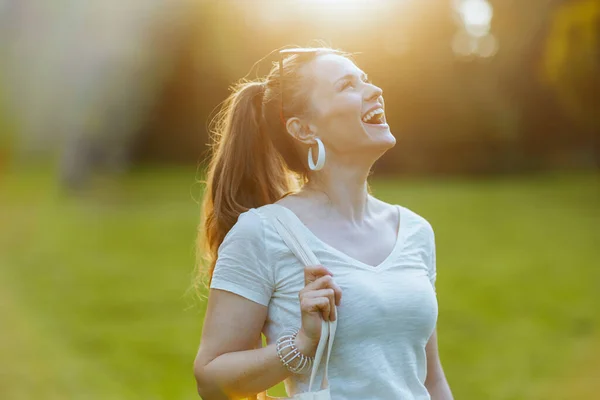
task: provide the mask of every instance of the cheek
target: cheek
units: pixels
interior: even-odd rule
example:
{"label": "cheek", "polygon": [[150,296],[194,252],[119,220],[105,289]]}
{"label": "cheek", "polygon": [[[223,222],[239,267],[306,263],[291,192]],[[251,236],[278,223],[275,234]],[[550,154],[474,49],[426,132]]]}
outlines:
{"label": "cheek", "polygon": [[360,119],[362,107],[362,99],[360,96],[353,94],[349,94],[345,95],[339,95],[331,99],[328,103],[322,106],[319,113],[321,118],[326,124],[333,123],[337,124],[341,122],[346,123],[353,123]]}

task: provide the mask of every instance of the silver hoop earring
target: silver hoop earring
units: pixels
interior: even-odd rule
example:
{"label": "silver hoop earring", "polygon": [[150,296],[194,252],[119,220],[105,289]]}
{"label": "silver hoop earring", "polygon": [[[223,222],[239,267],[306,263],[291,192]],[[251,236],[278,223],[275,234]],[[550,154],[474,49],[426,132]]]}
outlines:
{"label": "silver hoop earring", "polygon": [[308,163],[310,170],[317,171],[322,169],[325,163],[326,156],[325,152],[325,148],[322,141],[318,137],[314,140],[316,140],[318,147],[317,163],[315,164],[313,160],[312,147],[313,146],[309,147],[308,154]]}

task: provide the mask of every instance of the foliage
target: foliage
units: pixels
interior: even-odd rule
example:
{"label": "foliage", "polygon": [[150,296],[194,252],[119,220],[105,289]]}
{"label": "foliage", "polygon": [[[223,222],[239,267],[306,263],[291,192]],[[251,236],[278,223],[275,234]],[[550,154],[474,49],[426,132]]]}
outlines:
{"label": "foliage", "polygon": [[593,128],[600,131],[600,119],[597,114],[600,109],[600,78],[598,74],[600,67],[600,2],[596,0],[582,0],[573,2],[567,2],[557,7],[551,19],[550,29],[544,50],[541,66],[541,76],[544,82],[552,87],[557,95],[557,99],[571,117],[588,129]]}

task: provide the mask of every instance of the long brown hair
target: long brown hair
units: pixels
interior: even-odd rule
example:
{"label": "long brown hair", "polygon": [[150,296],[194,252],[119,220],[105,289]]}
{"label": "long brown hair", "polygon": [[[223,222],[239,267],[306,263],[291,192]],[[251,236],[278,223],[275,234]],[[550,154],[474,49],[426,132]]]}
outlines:
{"label": "long brown hair", "polygon": [[283,59],[282,77],[278,65],[274,65],[269,74],[263,79],[252,81],[242,80],[232,87],[232,94],[228,97],[211,123],[211,152],[205,183],[206,187],[201,209],[202,214],[198,235],[198,284],[207,276],[209,286],[217,257],[217,251],[225,236],[236,222],[240,214],[250,209],[273,203],[288,194],[297,191],[307,180],[308,168],[303,147],[285,131],[283,116],[303,116],[309,111],[308,98],[310,90],[310,81],[301,74],[301,67],[319,55],[326,53],[344,54],[339,51],[320,47],[318,52],[303,54],[294,54]]}

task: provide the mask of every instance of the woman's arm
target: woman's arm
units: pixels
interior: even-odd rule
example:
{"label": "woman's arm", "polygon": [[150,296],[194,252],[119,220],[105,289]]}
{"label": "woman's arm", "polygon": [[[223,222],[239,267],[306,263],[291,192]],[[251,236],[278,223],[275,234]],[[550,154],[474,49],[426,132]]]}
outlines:
{"label": "woman's arm", "polygon": [[201,357],[197,358],[195,365],[195,373],[199,395],[206,400],[225,400],[243,398],[257,394],[271,387],[285,379],[290,373],[283,365],[276,354],[275,345],[270,345],[260,349],[226,353],[205,364]]}
{"label": "woman's arm", "polygon": [[437,340],[437,330],[434,330],[434,332],[430,338],[426,346],[427,362],[427,375],[425,385],[430,395],[432,400],[453,400],[452,394],[444,373],[439,356]]}
{"label": "woman's arm", "polygon": [[[226,291],[211,289],[209,297],[200,347],[194,363],[194,373],[197,383],[198,392],[204,400],[214,400],[242,398],[261,392],[279,383],[291,374],[281,362],[276,352],[275,344],[255,350],[267,313],[267,307]],[[304,342],[300,336],[296,339],[296,345],[301,352],[308,355],[314,353],[314,346]]]}

